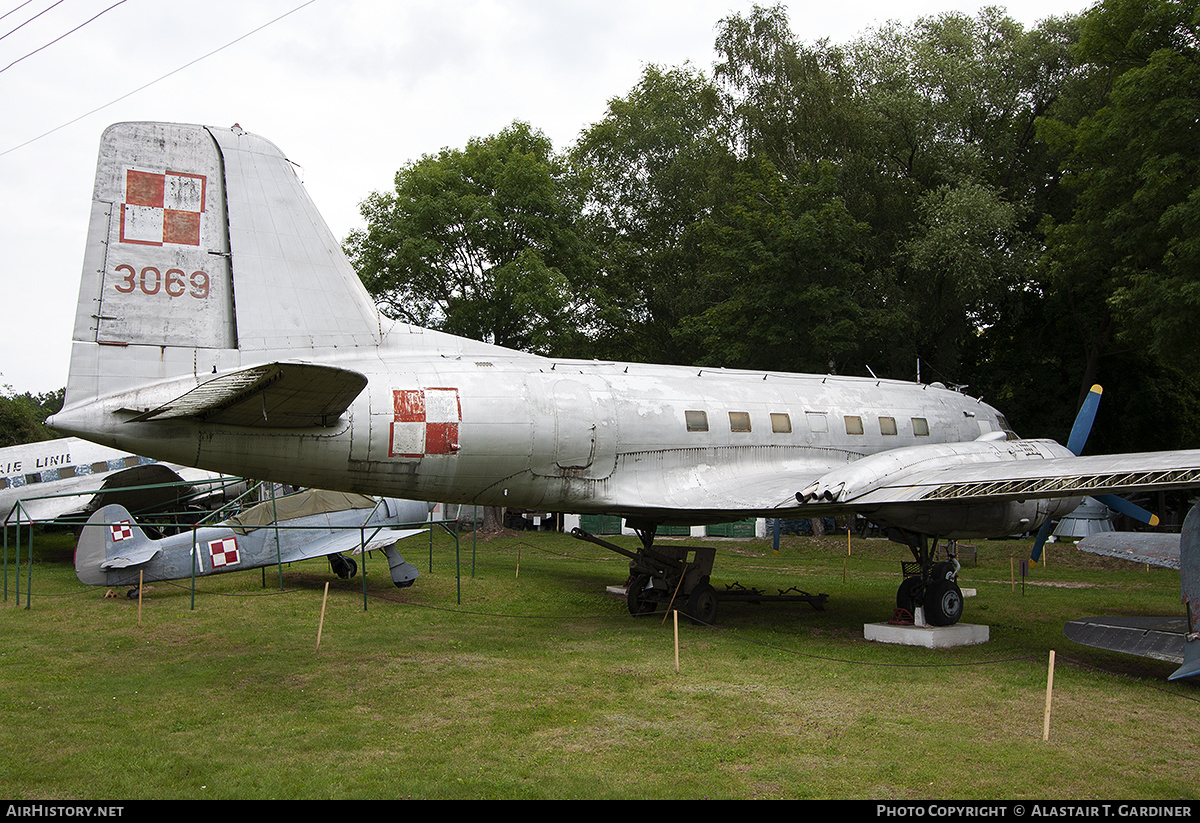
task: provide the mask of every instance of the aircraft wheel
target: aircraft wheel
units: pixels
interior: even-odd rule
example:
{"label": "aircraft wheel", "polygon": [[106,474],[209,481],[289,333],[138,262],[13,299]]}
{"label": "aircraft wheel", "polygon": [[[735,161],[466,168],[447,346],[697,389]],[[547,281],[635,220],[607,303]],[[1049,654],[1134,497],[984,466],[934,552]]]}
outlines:
{"label": "aircraft wheel", "polygon": [[896,597],[896,604],[897,608],[905,610],[910,614],[915,614],[915,599],[914,595],[916,587],[920,584],[920,578],[916,577],[908,577],[903,580],[898,589]]}
{"label": "aircraft wheel", "polygon": [[642,597],[650,582],[650,576],[643,574],[635,577],[628,587],[627,594],[627,606],[631,615],[637,616],[654,612],[658,605],[657,600]]}
{"label": "aircraft wheel", "polygon": [[694,623],[711,624],[715,622],[718,604],[718,600],[715,589],[707,583],[703,583],[696,586],[688,598],[685,610]]}
{"label": "aircraft wheel", "polygon": [[960,587],[952,580],[942,579],[934,582],[931,586],[925,598],[925,618],[928,623],[935,626],[947,626],[956,624],[962,616],[963,608],[963,597]]}
{"label": "aircraft wheel", "polygon": [[953,563],[946,561],[935,563],[932,568],[931,575],[931,580],[951,579],[955,579],[955,568]]}

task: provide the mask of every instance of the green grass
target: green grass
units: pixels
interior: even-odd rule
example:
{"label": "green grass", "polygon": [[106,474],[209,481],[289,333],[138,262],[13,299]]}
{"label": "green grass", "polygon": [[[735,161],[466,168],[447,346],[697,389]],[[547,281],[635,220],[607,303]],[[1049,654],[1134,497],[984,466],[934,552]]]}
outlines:
{"label": "green grass", "polygon": [[[801,604],[722,604],[716,628],[680,624],[680,670],[675,672],[672,625],[660,615],[635,621],[604,587],[624,582],[627,560],[564,535],[523,533],[478,542],[473,578],[471,536],[461,542],[462,578],[454,576],[454,543],[442,535],[431,550],[424,537],[407,541],[404,554],[424,573],[411,589],[395,590],[381,558],[369,559],[367,610],[360,580],[337,581],[322,560],[286,568],[282,593],[275,569],[231,574],[199,581],[194,609],[186,583],[152,585],[138,613],[138,603],[78,584],[55,535],[39,536],[31,607],[15,602],[13,568],[0,612],[0,796],[13,799],[264,798],[844,798],[944,799],[1085,798],[1196,799],[1194,764],[1200,760],[1195,684],[1165,681],[1175,666],[1076,646],[1061,634],[1067,619],[1106,613],[1177,614],[1181,610],[1178,573],[1098,559],[1059,544],[1025,587],[1010,578],[1011,561],[1027,554],[1028,542],[980,542],[978,566],[963,569],[963,586],[976,588],[963,620],[991,626],[988,644],[942,651],[864,642],[862,624],[889,618],[905,548],[882,541],[855,541],[848,557],[845,537],[787,538],[778,557],[766,541],[720,540],[714,585],[738,582],[771,591],[793,586],[830,595],[826,612]],[[1057,656],[1050,739],[1042,741],[1047,660],[1052,648]],[[331,581],[320,647],[315,640],[325,581]]]}

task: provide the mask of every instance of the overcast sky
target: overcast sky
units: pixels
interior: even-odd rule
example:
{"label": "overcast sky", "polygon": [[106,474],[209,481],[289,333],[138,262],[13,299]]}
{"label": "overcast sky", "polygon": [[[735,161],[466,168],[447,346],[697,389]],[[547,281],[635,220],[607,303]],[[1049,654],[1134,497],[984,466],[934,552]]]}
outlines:
{"label": "overcast sky", "polygon": [[[565,150],[586,127],[603,117],[607,100],[627,94],[647,64],[711,69],[716,24],[730,13],[749,13],[754,3],[738,0],[176,0],[0,0],[0,138],[0,297],[4,304],[4,339],[0,351],[0,382],[18,391],[50,391],[66,384],[71,335],[99,138],[106,125],[119,121],[152,120],[227,126],[236,122],[276,143],[301,169],[306,186],[337,238],[361,224],[357,205],[370,191],[390,188],[394,171],[410,160],[498,132],[514,120],[526,120]],[[844,42],[889,19],[910,23],[923,16],[954,10],[972,14],[988,3],[965,0],[810,0],[789,4],[792,29],[802,41]],[[1083,0],[1019,0],[1001,5],[1027,28],[1048,16],[1079,12],[1092,4]]]}

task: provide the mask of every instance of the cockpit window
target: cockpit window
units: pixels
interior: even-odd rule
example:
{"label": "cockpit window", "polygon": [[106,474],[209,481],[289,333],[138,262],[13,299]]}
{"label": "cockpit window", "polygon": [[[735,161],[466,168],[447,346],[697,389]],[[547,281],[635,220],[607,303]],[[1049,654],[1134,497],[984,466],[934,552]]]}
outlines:
{"label": "cockpit window", "polygon": [[1003,414],[997,414],[997,420],[1000,427],[1006,434],[1006,440],[1020,440],[1019,436],[1011,428]]}

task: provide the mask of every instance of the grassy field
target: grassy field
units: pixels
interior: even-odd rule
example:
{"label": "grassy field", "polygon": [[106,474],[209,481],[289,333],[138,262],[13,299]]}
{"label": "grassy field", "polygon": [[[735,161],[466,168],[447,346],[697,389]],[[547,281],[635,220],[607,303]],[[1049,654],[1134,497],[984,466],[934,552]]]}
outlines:
{"label": "grassy field", "polygon": [[[862,624],[890,618],[904,547],[882,541],[844,538],[787,538],[778,557],[767,540],[719,540],[716,589],[735,582],[772,591],[793,586],[830,596],[825,612],[803,604],[722,604],[716,627],[679,625],[679,671],[675,671],[672,623],[659,616],[634,620],[606,587],[625,581],[627,560],[561,534],[511,533],[473,545],[468,534],[461,543],[461,579],[455,575],[455,544],[447,537],[409,539],[402,550],[423,572],[413,588],[394,589],[382,558],[368,560],[366,609],[361,581],[332,579],[325,561],[310,562],[274,571],[237,573],[199,581],[194,601],[186,584],[154,584],[140,605],[76,582],[62,534],[39,536],[30,607],[15,598],[12,566],[0,612],[0,796],[12,799],[270,798],[577,798],[1196,799],[1200,743],[1196,684],[1165,681],[1175,666],[1076,646],[1062,635],[1066,620],[1095,614],[1181,614],[1178,573],[1097,559],[1059,543],[1025,585],[1011,577],[1012,561],[1028,553],[1028,542],[980,542],[978,566],[963,568],[962,584],[979,592],[967,601],[964,621],[990,625],[989,644],[949,650],[916,649],[866,642]],[[1042,739],[1049,651],[1057,656],[1050,738]],[[317,631],[325,581],[331,581],[319,649]]]}

